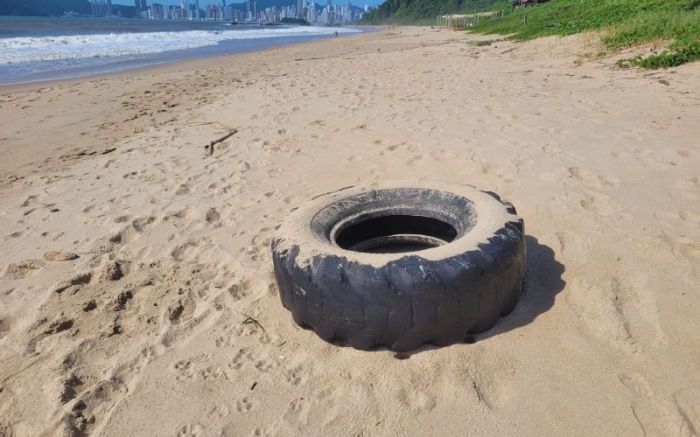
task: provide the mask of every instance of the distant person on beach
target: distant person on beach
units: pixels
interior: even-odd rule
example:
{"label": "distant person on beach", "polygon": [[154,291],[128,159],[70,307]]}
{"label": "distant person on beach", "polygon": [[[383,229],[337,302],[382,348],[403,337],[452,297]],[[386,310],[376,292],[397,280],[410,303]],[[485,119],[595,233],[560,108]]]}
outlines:
{"label": "distant person on beach", "polygon": [[339,32],[335,31],[335,37],[338,37],[338,33]]}

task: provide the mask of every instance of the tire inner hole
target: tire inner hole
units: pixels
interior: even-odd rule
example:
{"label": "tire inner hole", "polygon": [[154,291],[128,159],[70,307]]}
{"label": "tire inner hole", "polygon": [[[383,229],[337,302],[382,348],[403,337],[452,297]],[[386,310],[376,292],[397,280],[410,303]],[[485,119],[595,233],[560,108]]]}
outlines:
{"label": "tire inner hole", "polygon": [[336,234],[334,239],[336,244],[344,249],[360,252],[373,253],[394,253],[413,252],[437,247],[452,241],[457,237],[457,230],[447,222],[430,217],[411,215],[385,215],[376,217],[362,218],[343,224],[341,228]]}

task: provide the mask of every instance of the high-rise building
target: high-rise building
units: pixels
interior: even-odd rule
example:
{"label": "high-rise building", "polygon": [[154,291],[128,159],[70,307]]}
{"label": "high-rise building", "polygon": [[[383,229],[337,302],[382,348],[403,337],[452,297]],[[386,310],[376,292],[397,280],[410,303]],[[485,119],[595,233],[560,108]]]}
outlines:
{"label": "high-rise building", "polygon": [[180,7],[181,20],[182,19],[187,19],[188,17],[188,7],[187,0],[181,0]]}
{"label": "high-rise building", "polygon": [[195,17],[196,19],[200,19],[201,17],[200,13],[199,0],[195,0]]}
{"label": "high-rise building", "polygon": [[151,5],[151,9],[150,18],[155,19],[162,19],[166,18],[164,5],[163,5],[159,3],[154,3]]}
{"label": "high-rise building", "polygon": [[297,16],[296,18],[303,18],[304,16],[304,11],[303,13],[304,5],[304,0],[297,0],[297,8],[296,12]]}
{"label": "high-rise building", "polygon": [[100,17],[109,16],[113,15],[112,5],[111,0],[92,0],[91,3],[92,8],[93,16]]}
{"label": "high-rise building", "polygon": [[135,16],[138,18],[144,18],[145,15],[147,15],[148,7],[146,1],[147,0],[136,0],[134,1],[135,9]]}

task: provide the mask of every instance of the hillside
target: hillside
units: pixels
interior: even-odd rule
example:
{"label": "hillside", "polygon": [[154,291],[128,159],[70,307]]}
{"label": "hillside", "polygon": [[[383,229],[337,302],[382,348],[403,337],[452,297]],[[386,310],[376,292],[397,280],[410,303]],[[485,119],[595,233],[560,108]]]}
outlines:
{"label": "hillside", "polygon": [[503,0],[387,0],[377,8],[371,11],[366,18],[365,21],[372,24],[387,23],[414,23],[423,21],[432,20],[438,15],[456,12],[474,11],[489,8],[499,3],[503,3]]}
{"label": "hillside", "polygon": [[89,0],[0,0],[0,15],[15,15],[38,16],[61,16],[64,12],[73,11],[82,14],[90,14],[92,10]]}
{"label": "hillside", "polygon": [[437,15],[456,12],[469,12],[487,9],[501,9],[505,15],[501,18],[481,21],[473,31],[504,35],[517,40],[524,40],[553,35],[569,35],[588,30],[603,30],[602,43],[612,51],[652,41],[669,43],[666,49],[648,56],[622,61],[619,65],[625,67],[635,65],[645,68],[669,67],[700,59],[700,0],[555,0],[532,7],[512,9],[510,0],[388,0],[370,13],[366,20],[370,24],[393,23],[431,23]]}

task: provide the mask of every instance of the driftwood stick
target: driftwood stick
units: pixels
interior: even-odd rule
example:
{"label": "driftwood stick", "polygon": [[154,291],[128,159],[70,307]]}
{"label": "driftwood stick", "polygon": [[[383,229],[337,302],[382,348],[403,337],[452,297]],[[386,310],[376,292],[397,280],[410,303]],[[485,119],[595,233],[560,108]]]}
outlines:
{"label": "driftwood stick", "polygon": [[226,140],[232,136],[237,133],[237,129],[232,129],[225,135],[216,139],[211,141],[205,148],[209,156],[213,155],[214,147],[215,145],[222,142]]}
{"label": "driftwood stick", "polygon": [[253,324],[260,328],[265,333],[265,329],[260,322],[256,319],[252,317],[245,314],[242,315],[246,316],[246,317],[242,323],[243,324]]}
{"label": "driftwood stick", "polygon": [[214,146],[214,145],[224,141],[231,137],[232,136],[237,133],[237,129],[232,129],[225,135],[217,139],[210,142],[210,146]]}

